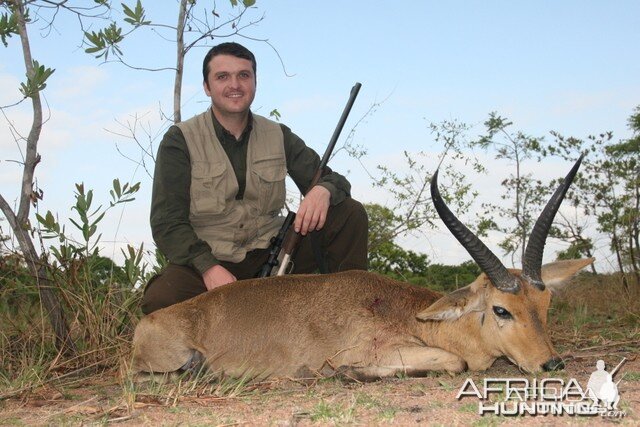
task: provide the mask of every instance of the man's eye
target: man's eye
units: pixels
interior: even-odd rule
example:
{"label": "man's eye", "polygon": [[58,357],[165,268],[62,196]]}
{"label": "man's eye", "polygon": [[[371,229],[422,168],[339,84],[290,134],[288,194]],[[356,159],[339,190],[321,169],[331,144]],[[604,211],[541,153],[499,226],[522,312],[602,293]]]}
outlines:
{"label": "man's eye", "polygon": [[223,74],[219,75],[217,77],[218,80],[222,80],[226,79],[227,76]]}
{"label": "man's eye", "polygon": [[493,310],[495,314],[499,317],[503,319],[511,319],[512,317],[511,313],[504,308],[499,306],[493,306]]}

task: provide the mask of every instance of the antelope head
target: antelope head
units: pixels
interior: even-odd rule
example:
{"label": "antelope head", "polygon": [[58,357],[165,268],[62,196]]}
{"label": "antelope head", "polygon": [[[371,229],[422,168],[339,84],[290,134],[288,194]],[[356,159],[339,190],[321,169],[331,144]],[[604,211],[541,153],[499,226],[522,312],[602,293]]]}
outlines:
{"label": "antelope head", "polygon": [[[553,347],[547,332],[547,313],[551,298],[551,288],[574,275],[577,271],[591,263],[593,259],[562,261],[542,266],[542,259],[545,242],[555,215],[583,160],[581,156],[551,198],[537,220],[529,237],[521,270],[507,269],[479,238],[457,219],[444,202],[438,189],[438,171],[433,177],[431,183],[431,193],[436,210],[447,227],[480,267],[483,272],[472,284],[446,296],[418,314],[419,320],[460,321],[465,326],[452,329],[448,339],[452,342],[459,341],[458,351],[472,369],[486,369],[498,356],[505,356],[522,369],[531,372],[562,369],[564,364]],[[458,332],[465,338],[452,337]]]}

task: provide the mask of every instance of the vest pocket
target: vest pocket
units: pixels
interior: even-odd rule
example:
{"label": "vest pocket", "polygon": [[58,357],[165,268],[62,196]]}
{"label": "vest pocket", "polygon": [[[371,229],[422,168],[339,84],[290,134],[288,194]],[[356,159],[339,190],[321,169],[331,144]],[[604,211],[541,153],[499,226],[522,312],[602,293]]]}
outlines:
{"label": "vest pocket", "polygon": [[258,186],[260,208],[262,213],[267,214],[278,213],[284,205],[286,192],[285,189],[285,180],[287,171],[285,161],[281,156],[261,159],[256,160],[253,165],[253,172],[258,178],[257,182]]}
{"label": "vest pocket", "polygon": [[224,162],[211,163],[200,161],[195,161],[192,165],[191,196],[191,205],[192,213],[197,215],[210,214],[219,214],[223,212],[225,208],[225,188],[224,183],[226,167]]}

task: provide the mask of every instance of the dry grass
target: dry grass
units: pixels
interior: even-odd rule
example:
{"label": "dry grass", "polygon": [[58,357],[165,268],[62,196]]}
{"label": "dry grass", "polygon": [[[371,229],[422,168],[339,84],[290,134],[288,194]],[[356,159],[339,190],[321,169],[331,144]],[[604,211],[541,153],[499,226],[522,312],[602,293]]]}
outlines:
{"label": "dry grass", "polygon": [[549,313],[549,323],[550,333],[557,350],[567,357],[576,357],[587,354],[594,356],[598,354],[603,356],[620,351],[638,352],[640,344],[640,289],[636,284],[632,284],[633,292],[627,292],[618,276],[594,276],[587,273],[579,276],[555,297]]}

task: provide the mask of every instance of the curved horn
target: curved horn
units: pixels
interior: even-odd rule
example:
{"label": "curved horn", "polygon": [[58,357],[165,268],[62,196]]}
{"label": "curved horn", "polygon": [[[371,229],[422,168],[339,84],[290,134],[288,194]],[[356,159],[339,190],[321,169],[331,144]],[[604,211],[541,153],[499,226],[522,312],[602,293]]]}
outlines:
{"label": "curved horn", "polygon": [[495,287],[504,292],[517,293],[520,288],[518,281],[503,265],[499,259],[490,251],[482,241],[463,224],[459,221],[446,205],[443,200],[438,189],[438,171],[437,169],[431,181],[431,194],[434,206],[440,217],[447,227],[480,267],[487,275]]}
{"label": "curved horn", "polygon": [[557,189],[538,218],[532,230],[525,251],[523,263],[523,271],[522,275],[540,290],[544,290],[545,286],[541,277],[541,270],[543,254],[545,243],[554,218],[579,168],[584,156],[584,153],[576,162],[561,184]]}

